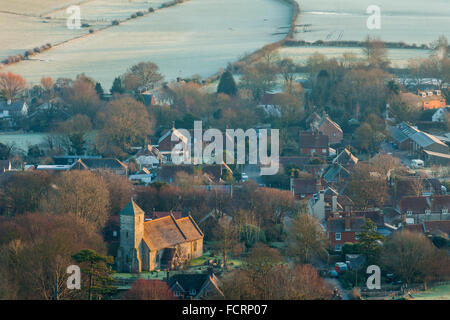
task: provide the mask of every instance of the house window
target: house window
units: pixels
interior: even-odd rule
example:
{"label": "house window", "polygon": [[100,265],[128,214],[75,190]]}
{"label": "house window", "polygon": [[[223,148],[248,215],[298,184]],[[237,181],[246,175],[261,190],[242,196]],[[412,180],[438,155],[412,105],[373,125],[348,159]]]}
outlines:
{"label": "house window", "polygon": [[196,290],[195,289],[191,289],[189,292],[190,295],[193,296],[196,294]]}
{"label": "house window", "polygon": [[359,240],[359,233],[355,233],[355,240]]}
{"label": "house window", "polygon": [[113,231],[113,237],[117,237],[117,231]]}
{"label": "house window", "polygon": [[335,247],[335,251],[341,251],[341,245],[340,244],[336,244]]}
{"label": "house window", "polygon": [[301,194],[301,198],[304,198],[305,196],[305,194]]}
{"label": "house window", "polygon": [[444,214],[448,214],[448,210],[449,209],[445,208],[443,209],[442,210],[443,215]]}
{"label": "house window", "polygon": [[194,242],[193,249],[195,251],[197,251],[197,242]]}
{"label": "house window", "polygon": [[339,232],[340,233],[336,233],[335,238],[335,240],[341,240],[341,233]]}
{"label": "house window", "polygon": [[311,153],[315,153],[316,151],[316,149],[312,149]]}
{"label": "house window", "polygon": [[431,213],[431,210],[425,210],[425,214],[428,215],[432,214]]}
{"label": "house window", "polygon": [[327,150],[326,149],[322,149],[322,153],[324,153],[325,154]]}
{"label": "house window", "polygon": [[129,235],[128,234],[128,230],[126,233],[126,237],[127,239]]}
{"label": "house window", "polygon": [[410,210],[408,210],[407,213],[408,216],[411,216],[412,215],[412,211]]}
{"label": "house window", "polygon": [[174,292],[174,294],[176,297],[180,297],[181,293],[178,289],[177,291]]}

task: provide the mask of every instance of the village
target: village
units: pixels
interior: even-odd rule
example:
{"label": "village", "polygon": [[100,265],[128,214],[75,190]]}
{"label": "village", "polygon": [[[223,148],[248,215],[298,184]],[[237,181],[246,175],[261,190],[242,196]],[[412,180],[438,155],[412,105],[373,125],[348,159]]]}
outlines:
{"label": "village", "polygon": [[[110,90],[82,73],[74,79],[42,77],[40,84],[30,86],[20,75],[9,72],[0,73],[0,266],[0,299],[74,299],[185,300],[230,299],[288,300],[391,299],[450,298],[450,191],[450,87],[450,50],[446,37],[435,40],[430,57],[412,62],[406,70],[392,68],[381,40],[368,38],[363,49],[366,60],[347,55],[330,59],[316,52],[303,66],[267,47],[250,58],[231,63],[214,78],[192,77],[166,81],[155,63],[146,61],[131,66],[127,72],[116,77]],[[202,121],[201,138],[211,128],[251,130],[259,140],[263,133],[279,130],[279,146],[271,145],[271,154],[279,152],[277,173],[264,175],[260,163],[229,161],[229,153],[220,162],[206,161],[179,164],[173,157],[177,142],[196,140],[194,123]],[[83,271],[82,290],[71,290],[65,287],[67,265],[80,265]],[[40,133],[44,138],[38,143],[25,146],[2,140],[2,134]],[[368,289],[366,267],[375,265],[381,269],[381,288]],[[220,136],[223,147],[231,141],[233,161],[238,157],[240,147],[250,149],[248,140],[235,144],[235,137],[225,134]]]}

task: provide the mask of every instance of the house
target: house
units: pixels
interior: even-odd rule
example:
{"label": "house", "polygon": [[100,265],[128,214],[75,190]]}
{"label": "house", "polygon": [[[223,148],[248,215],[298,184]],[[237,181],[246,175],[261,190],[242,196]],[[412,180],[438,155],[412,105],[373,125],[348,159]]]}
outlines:
{"label": "house", "polygon": [[334,164],[338,164],[344,167],[349,168],[347,167],[352,167],[358,163],[359,159],[355,156],[346,148],[334,158],[332,162]]}
{"label": "house", "polygon": [[171,290],[173,291],[175,296],[184,299],[188,300],[192,299],[197,300],[219,300],[224,299],[224,295],[220,288],[221,284],[220,280],[212,273],[210,274],[179,274],[171,276],[167,281]]}
{"label": "house", "polygon": [[352,200],[348,197],[344,195],[339,195],[338,192],[331,187],[326,187],[325,190],[320,190],[318,193],[313,195],[309,200],[309,213],[315,217],[320,221],[327,220],[331,217],[334,217],[336,213],[343,212],[351,212],[354,205]]}
{"label": "house", "polygon": [[162,182],[167,183],[171,183],[175,182],[178,173],[184,172],[189,175],[194,175],[204,180],[204,182],[211,184],[217,184],[223,182],[222,179],[223,171],[226,170],[232,173],[231,169],[227,165],[223,163],[222,165],[216,164],[204,164],[200,166],[188,165],[171,165],[167,164],[158,169],[156,175],[156,180]]}
{"label": "house", "polygon": [[146,91],[140,93],[141,96],[144,104],[145,106],[149,107],[156,104],[156,102],[155,97],[153,93],[147,90],[144,90]]}
{"label": "house", "polygon": [[150,172],[147,168],[143,167],[139,172],[132,174],[129,175],[129,180],[134,181],[140,182],[147,185],[153,182],[155,178],[155,175]]}
{"label": "house", "polygon": [[102,159],[102,157],[101,156],[77,155],[59,155],[57,156],[53,156],[53,161],[55,165],[72,165],[79,160],[92,159]]}
{"label": "house", "polygon": [[426,234],[434,235],[443,236],[447,238],[450,236],[450,220],[442,220],[440,221],[425,221],[421,223],[415,224],[407,224],[401,229],[407,230],[411,232],[416,232]]}
{"label": "house", "polygon": [[368,219],[372,220],[376,225],[378,232],[385,236],[391,234],[394,229],[392,227],[385,224],[382,212],[378,211],[358,211],[356,212],[350,212],[338,213],[331,217],[327,221],[327,235],[330,246],[334,251],[341,251],[343,246],[346,242],[353,243],[357,243],[359,239],[358,238],[359,233],[363,231],[363,227]]}
{"label": "house", "polygon": [[325,113],[323,117],[317,122],[314,121],[312,124],[312,129],[324,135],[328,136],[330,145],[336,144],[340,144],[342,142],[343,136],[343,132],[340,126],[329,118],[329,116]]}
{"label": "house", "polygon": [[11,166],[11,161],[9,160],[0,160],[0,174],[5,172],[7,171],[11,171],[12,167]]}
{"label": "house", "polygon": [[172,215],[146,221],[144,212],[132,199],[129,204],[120,212],[120,246],[117,253],[116,263],[119,272],[135,272],[150,271],[162,268],[174,269],[178,267],[182,264],[192,259],[202,256],[203,252],[203,241],[204,235],[191,216],[181,218],[177,219]]}
{"label": "house", "polygon": [[349,178],[351,176],[351,172],[348,170],[343,166],[338,163],[337,163],[330,165],[326,170],[322,177],[325,181],[329,183],[333,182],[334,183],[338,183]]}
{"label": "house", "polygon": [[259,107],[263,108],[267,114],[278,117],[282,116],[277,101],[278,97],[282,97],[283,93],[264,93],[262,97],[261,96],[261,101],[259,105]]}
{"label": "house", "polygon": [[157,148],[149,144],[146,144],[148,145],[139,150],[137,154],[135,156],[136,161],[139,165],[141,171],[143,167],[149,168],[154,168],[158,167],[162,164],[163,158],[161,154]]}
{"label": "house", "polygon": [[422,106],[424,110],[431,109],[437,109],[446,106],[446,101],[442,94],[440,90],[435,90],[421,91],[419,90],[417,94],[422,104]]}
{"label": "house", "polygon": [[6,101],[0,101],[0,119],[11,119],[12,117],[19,116],[26,116],[28,113],[28,106],[26,102],[24,101],[13,101],[10,100]]}
{"label": "house", "polygon": [[[186,144],[190,143],[190,137],[186,136],[179,130],[172,126],[172,129],[168,130],[164,133],[162,135],[158,141],[158,145],[157,147],[160,153],[163,158],[164,162],[171,163],[172,161],[172,151],[176,145],[182,142]],[[183,151],[180,151],[178,155],[180,157],[184,157],[189,155],[182,154]],[[173,136],[179,139],[175,141],[172,141],[172,136]]]}
{"label": "house", "polygon": [[404,122],[403,122],[398,125],[391,128],[389,133],[400,150],[408,151],[410,155],[424,156],[425,151],[430,151],[435,153],[446,154],[450,154],[449,148],[446,144],[441,141],[436,137],[420,130]]}
{"label": "house", "polygon": [[122,175],[128,175],[128,167],[123,163],[117,159],[111,158],[103,158],[99,159],[95,158],[87,158],[85,159],[80,159],[73,163],[70,170],[81,170],[104,171],[109,171],[115,174]]}
{"label": "house", "polygon": [[450,209],[450,195],[434,195],[430,196],[407,196],[402,198],[399,205],[401,214],[404,216],[407,224],[416,224],[425,221],[429,221],[450,220],[449,207]]}
{"label": "house", "polygon": [[299,143],[300,151],[301,155],[308,155],[312,156],[314,155],[328,157],[330,153],[329,146],[329,137],[321,133],[315,132],[300,132]]}
{"label": "house", "polygon": [[320,179],[308,178],[310,179],[300,178],[291,178],[290,183],[290,188],[296,200],[310,199],[312,197],[322,189],[322,187]]}
{"label": "house", "polygon": [[446,115],[450,114],[450,106],[446,106],[438,109],[436,111],[432,116],[432,121],[435,122],[444,122],[445,120]]}
{"label": "house", "polygon": [[331,249],[335,251],[341,251],[344,244],[348,242],[351,243],[356,243],[358,240],[358,234],[363,231],[362,227],[364,226],[365,222],[365,218],[360,216],[356,216],[344,215],[346,216],[341,216],[329,218],[327,222],[327,236]]}

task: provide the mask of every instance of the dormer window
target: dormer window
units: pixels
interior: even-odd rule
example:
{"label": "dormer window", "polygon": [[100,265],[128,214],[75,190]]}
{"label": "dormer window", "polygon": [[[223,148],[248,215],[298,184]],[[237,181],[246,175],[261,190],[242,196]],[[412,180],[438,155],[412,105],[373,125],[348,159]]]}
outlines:
{"label": "dormer window", "polygon": [[189,292],[189,293],[191,296],[195,296],[196,292],[196,290],[195,289],[191,289]]}
{"label": "dormer window", "polygon": [[442,208],[442,214],[448,214],[448,208],[444,208],[443,210]]}
{"label": "dormer window", "polygon": [[408,216],[411,216],[412,215],[412,211],[410,210],[408,210],[407,213]]}
{"label": "dormer window", "polygon": [[431,210],[427,209],[426,211],[425,209],[425,214],[428,215],[432,214],[431,213]]}

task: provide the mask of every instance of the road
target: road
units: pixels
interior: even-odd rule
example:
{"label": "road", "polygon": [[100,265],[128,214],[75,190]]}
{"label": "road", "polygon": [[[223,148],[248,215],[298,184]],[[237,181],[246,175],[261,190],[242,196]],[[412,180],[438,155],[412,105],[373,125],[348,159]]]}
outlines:
{"label": "road", "polygon": [[342,300],[351,300],[351,296],[348,290],[345,290],[342,286],[339,280],[335,278],[324,278],[324,280],[328,282],[332,287],[332,288],[336,288],[338,289],[341,296],[342,296]]}

